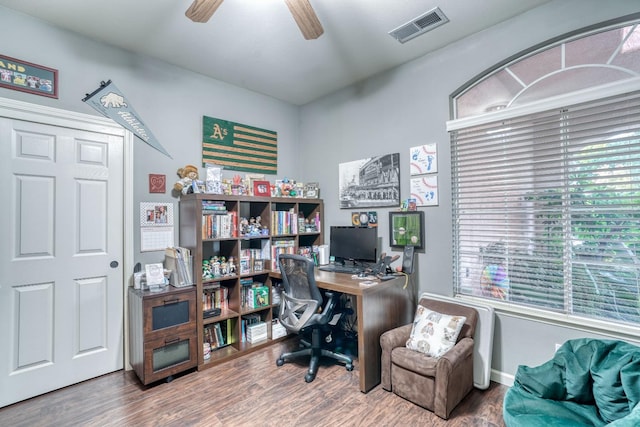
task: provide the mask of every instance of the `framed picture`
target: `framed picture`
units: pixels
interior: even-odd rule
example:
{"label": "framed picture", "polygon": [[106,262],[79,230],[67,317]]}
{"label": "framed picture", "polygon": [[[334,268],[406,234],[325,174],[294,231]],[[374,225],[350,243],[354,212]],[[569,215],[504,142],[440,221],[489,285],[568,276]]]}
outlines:
{"label": "framed picture", "polygon": [[139,218],[141,227],[171,226],[174,224],[173,219],[173,203],[149,202],[140,202],[140,211]]}
{"label": "framed picture", "polygon": [[369,216],[368,212],[352,212],[352,225],[358,227],[367,227],[369,222]]}
{"label": "framed picture", "polygon": [[0,54],[0,86],[15,90],[53,98],[58,98],[58,71],[54,69],[34,64],[24,61],[6,56]]}
{"label": "framed picture", "polygon": [[368,158],[339,164],[339,201],[341,209],[367,209],[373,207],[382,207],[389,206],[398,207],[400,203],[400,153],[394,153],[381,156]]}
{"label": "framed picture", "polygon": [[307,198],[319,198],[319,184],[316,182],[310,182],[305,185],[304,190],[304,197]]}
{"label": "framed picture", "polygon": [[269,181],[254,181],[253,184],[253,192],[254,196],[269,197],[271,194]]}
{"label": "framed picture", "polygon": [[250,259],[247,255],[247,257],[244,256],[240,258],[240,274],[242,275],[251,273]]}
{"label": "framed picture", "polygon": [[251,173],[246,173],[245,175],[244,182],[247,187],[247,192],[251,195],[253,195],[254,182],[259,181],[264,181],[265,179],[265,175],[263,174]]}
{"label": "framed picture", "polygon": [[411,178],[410,183],[411,199],[414,199],[416,206],[438,206],[438,178],[436,173],[432,175],[426,175]]}
{"label": "framed picture", "polygon": [[424,248],[424,212],[420,211],[402,211],[400,212],[389,212],[389,236],[390,246],[395,247],[399,247],[412,246],[418,249]]}
{"label": "framed picture", "polygon": [[160,174],[149,174],[149,193],[166,193],[166,175]]}

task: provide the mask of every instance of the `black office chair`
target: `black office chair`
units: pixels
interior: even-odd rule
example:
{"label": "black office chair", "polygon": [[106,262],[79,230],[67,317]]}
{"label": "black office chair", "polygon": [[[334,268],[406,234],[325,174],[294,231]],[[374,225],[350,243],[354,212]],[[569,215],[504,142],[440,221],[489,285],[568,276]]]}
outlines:
{"label": "black office chair", "polygon": [[325,302],[315,281],[313,261],[300,255],[281,254],[278,258],[284,289],[281,301],[279,318],[281,323],[288,331],[300,334],[311,328],[311,344],[301,341],[305,348],[297,351],[283,353],[277,360],[277,366],[282,366],[286,361],[299,356],[311,356],[308,372],[305,376],[305,381],[308,383],[314,380],[317,372],[321,356],[326,356],[345,363],[348,371],[353,370],[353,362],[351,357],[322,348],[323,339],[322,332],[333,318],[338,296],[331,292],[325,292],[326,301]]}

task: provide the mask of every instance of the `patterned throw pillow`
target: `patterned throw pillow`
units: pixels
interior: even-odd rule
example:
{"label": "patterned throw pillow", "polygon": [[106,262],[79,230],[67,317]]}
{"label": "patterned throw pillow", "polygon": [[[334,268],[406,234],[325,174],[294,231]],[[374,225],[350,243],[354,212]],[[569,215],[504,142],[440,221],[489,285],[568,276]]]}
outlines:
{"label": "patterned throw pillow", "polygon": [[406,343],[407,348],[421,352],[433,357],[440,357],[453,347],[462,328],[466,320],[465,316],[453,316],[439,313],[428,309],[421,305],[418,305],[416,312],[412,330],[409,338]]}

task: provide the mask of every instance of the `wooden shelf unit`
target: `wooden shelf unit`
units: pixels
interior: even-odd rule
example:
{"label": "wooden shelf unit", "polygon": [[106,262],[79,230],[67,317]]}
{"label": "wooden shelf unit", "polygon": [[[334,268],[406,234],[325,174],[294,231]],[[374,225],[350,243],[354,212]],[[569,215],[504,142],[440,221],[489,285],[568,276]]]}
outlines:
{"label": "wooden shelf unit", "polygon": [[[278,315],[279,306],[272,303],[273,246],[286,245],[287,250],[297,253],[300,247],[310,247],[323,244],[322,222],[324,218],[324,208],[322,199],[256,197],[208,194],[184,194],[180,200],[179,219],[180,246],[190,249],[193,255],[194,277],[196,284],[196,305],[198,364],[199,371],[208,368],[272,344],[284,338],[272,339],[271,321]],[[227,213],[234,213],[236,220],[235,235],[231,237],[203,238],[203,230],[208,212],[202,205],[213,202],[225,205]],[[233,275],[203,280],[202,261],[215,256],[234,257],[236,269]],[[268,288],[269,304],[258,308],[250,308],[243,305],[243,283],[251,280],[261,283]],[[203,294],[223,287],[227,288],[228,306],[218,316],[203,318]],[[242,341],[242,320],[248,315],[257,315],[267,324],[267,339],[256,343]],[[240,271],[240,256],[243,250],[250,249],[264,252],[268,249],[268,258],[263,258],[263,271]],[[216,328],[216,322],[232,342],[211,350],[209,359],[205,360],[203,346],[206,341],[206,328]],[[241,218],[255,218],[261,216],[261,226],[268,228],[268,234],[241,236],[238,224]],[[283,219],[288,215],[280,212],[292,212],[290,219],[303,218],[308,224],[318,224],[315,230],[299,227],[297,219],[295,227],[275,227],[277,218]]]}

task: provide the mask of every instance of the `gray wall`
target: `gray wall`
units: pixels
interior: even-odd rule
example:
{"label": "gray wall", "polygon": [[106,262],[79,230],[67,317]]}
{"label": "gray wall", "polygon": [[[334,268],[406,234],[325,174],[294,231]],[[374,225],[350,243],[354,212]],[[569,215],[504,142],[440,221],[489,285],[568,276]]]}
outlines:
{"label": "gray wall", "polygon": [[[24,34],[17,43],[17,37],[3,37],[0,50],[2,54],[58,69],[60,73],[60,98],[56,100],[0,88],[0,96],[90,114],[97,114],[80,100],[101,82],[112,78],[161,143],[173,155],[173,161],[136,140],[134,154],[134,202],[174,202],[177,213],[177,199],[170,194],[154,195],[148,193],[148,173],[166,174],[169,189],[177,179],[176,170],[188,163],[198,163],[201,158],[201,117],[205,115],[277,130],[279,143],[278,178],[285,176],[321,183],[321,196],[325,201],[325,226],[350,224],[350,211],[338,208],[338,164],[375,155],[399,152],[401,156],[402,197],[406,198],[409,192],[408,151],[411,146],[434,142],[438,144],[439,206],[425,208],[427,248],[417,256],[416,290],[452,295],[450,150],[444,122],[449,119],[449,95],[472,77],[515,53],[546,40],[593,23],[640,11],[637,0],[609,0],[604,8],[600,0],[557,0],[412,62],[299,108],[271,98],[217,81],[152,59],[139,56],[53,28],[45,23],[0,7],[0,26],[6,35]],[[586,334],[581,331],[549,325],[502,314],[497,317],[493,369],[510,375],[519,364],[537,364],[551,357],[555,343]],[[382,249],[388,251],[388,209],[378,208]],[[156,262],[162,259],[161,253],[139,253],[139,230],[135,227],[135,262]]]}
{"label": "gray wall", "polygon": [[[306,145],[305,177],[319,180],[325,202],[325,216],[334,224],[349,224],[351,209],[340,210],[337,199],[338,183],[338,164],[375,155],[399,152],[401,156],[401,198],[407,198],[409,193],[408,148],[425,143],[438,143],[438,161],[439,206],[419,208],[425,212],[426,226],[426,251],[417,255],[418,265],[415,279],[418,284],[417,294],[426,291],[452,296],[451,178],[449,138],[444,124],[449,118],[449,96],[457,89],[478,74],[513,55],[547,40],[589,25],[640,11],[640,4],[635,0],[608,1],[606,9],[600,0],[557,0],[392,70],[306,105],[301,110],[301,139]],[[580,336],[592,335],[579,330],[558,327],[499,313],[497,319],[494,349],[493,369],[511,376],[519,364],[536,365],[548,359],[554,352],[556,343]],[[388,230],[388,209],[377,208],[383,249],[389,251]],[[311,161],[323,157],[330,159],[329,163]]]}
{"label": "gray wall", "polygon": [[[295,160],[299,129],[298,107],[257,93],[236,87],[150,58],[137,55],[60,30],[44,22],[0,6],[0,27],[5,35],[0,43],[0,52],[4,55],[57,69],[59,73],[59,99],[53,99],[1,88],[0,96],[93,115],[99,114],[80,100],[96,89],[101,81],[111,80],[124,94],[139,115],[173,159],[167,157],[135,138],[134,145],[134,207],[141,202],[174,202],[177,244],[178,198],[173,196],[170,190],[178,179],[177,169],[187,164],[195,164],[204,173],[201,163],[202,116],[205,115],[277,131],[279,147],[278,158],[278,176],[300,176],[300,162]],[[139,223],[135,212],[135,262],[147,263],[163,261],[164,255],[160,252],[140,253]],[[150,173],[167,175],[167,194],[149,194],[148,189],[148,177]]]}

